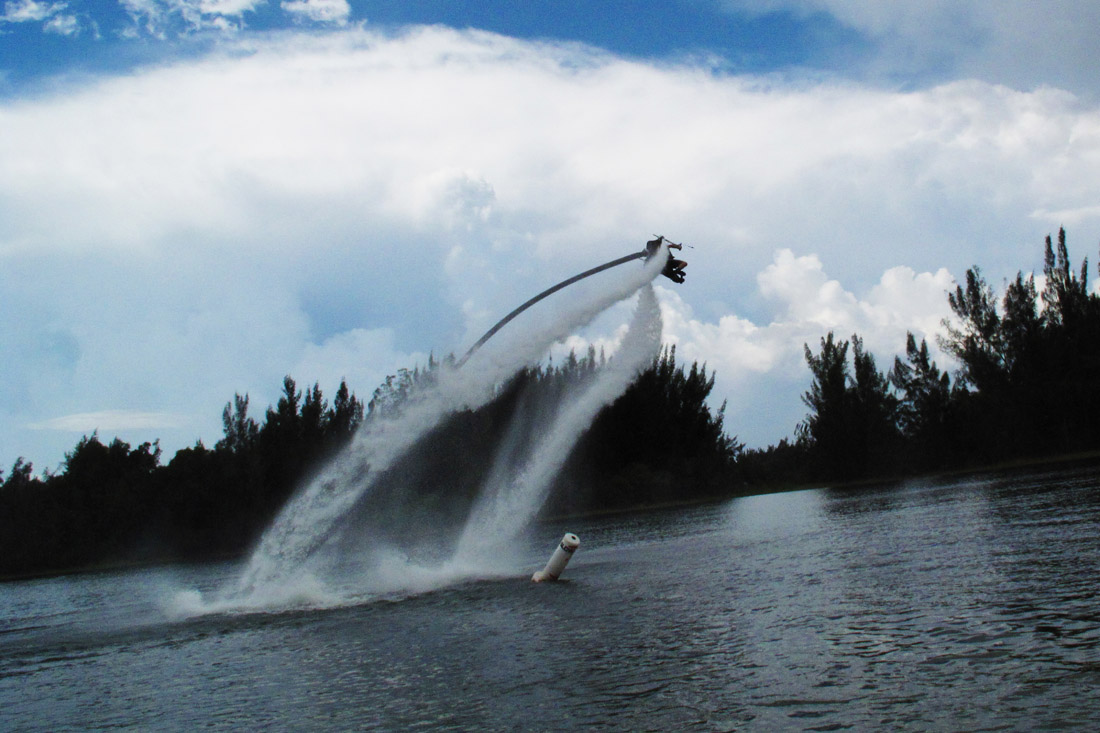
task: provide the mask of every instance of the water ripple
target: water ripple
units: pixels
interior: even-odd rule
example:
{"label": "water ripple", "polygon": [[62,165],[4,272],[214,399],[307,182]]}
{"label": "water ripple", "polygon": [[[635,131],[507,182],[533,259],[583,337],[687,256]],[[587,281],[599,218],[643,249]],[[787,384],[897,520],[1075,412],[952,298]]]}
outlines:
{"label": "water ripple", "polygon": [[[532,585],[527,567],[513,577],[473,579],[406,597],[364,599],[336,608],[203,616],[175,621],[158,614],[149,574],[102,575],[49,583],[9,585],[0,600],[0,728],[202,728],[506,730],[798,730],[959,729],[974,730],[1091,729],[1100,714],[1100,615],[1094,573],[1100,559],[1100,491],[1091,471],[904,485],[851,492],[802,492],[681,510],[570,523],[585,543],[562,584]],[[184,587],[215,587],[235,569],[193,568]],[[539,560],[566,527],[554,525],[532,539]]]}

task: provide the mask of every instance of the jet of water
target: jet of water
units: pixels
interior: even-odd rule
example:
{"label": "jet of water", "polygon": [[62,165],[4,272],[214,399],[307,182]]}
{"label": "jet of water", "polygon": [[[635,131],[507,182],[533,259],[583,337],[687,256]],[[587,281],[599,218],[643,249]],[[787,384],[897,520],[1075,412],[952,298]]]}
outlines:
{"label": "jet of water", "polygon": [[[459,544],[457,558],[467,561],[488,554],[496,555],[525,527],[533,520],[545,501],[552,482],[577,441],[601,409],[622,394],[638,375],[660,352],[662,325],[660,311],[652,286],[648,284],[642,288],[632,321],[618,351],[607,365],[598,372],[593,381],[561,407],[552,425],[537,445],[530,460],[512,477],[505,478],[509,473],[507,465],[496,465],[492,474],[500,482],[486,488],[472,513]],[[504,454],[500,460],[506,464],[510,458]]]}
{"label": "jet of water", "polygon": [[[320,550],[327,544],[339,523],[388,467],[453,410],[478,408],[492,398],[495,386],[526,366],[536,363],[551,345],[577,330],[614,304],[631,296],[659,274],[665,259],[662,255],[651,259],[643,268],[632,270],[589,299],[571,302],[554,321],[531,333],[510,350],[482,349],[460,370],[442,370],[435,384],[410,397],[396,417],[367,421],[349,446],[285,506],[262,538],[232,594],[254,606],[270,596],[279,597],[302,578],[309,578],[324,554]],[[527,485],[542,485],[543,480],[534,475]],[[539,477],[551,467],[533,466]]]}

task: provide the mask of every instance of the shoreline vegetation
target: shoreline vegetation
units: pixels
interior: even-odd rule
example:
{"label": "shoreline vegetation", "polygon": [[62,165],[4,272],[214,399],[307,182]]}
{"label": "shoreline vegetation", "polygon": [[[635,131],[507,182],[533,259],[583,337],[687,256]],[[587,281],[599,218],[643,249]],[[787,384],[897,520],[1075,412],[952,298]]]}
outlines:
{"label": "shoreline vegetation", "polygon": [[[991,466],[962,469],[917,476],[870,478],[855,482],[826,484],[811,482],[804,485],[776,487],[752,487],[747,491],[726,496],[685,499],[654,504],[642,504],[625,508],[591,509],[560,515],[543,515],[538,522],[559,522],[574,519],[621,516],[643,512],[659,512],[726,502],[734,499],[771,494],[823,489],[840,490],[860,490],[902,481],[973,477],[1032,469],[1044,470],[1074,464],[1100,466],[1100,450],[1077,454],[1014,460]],[[187,559],[137,559],[39,572],[0,575],[0,582],[43,579],[67,576],[112,572],[123,570],[218,562],[241,561],[248,553],[235,553],[226,555]]]}
{"label": "shoreline vegetation", "polygon": [[[803,398],[808,411],[792,437],[764,449],[748,449],[725,431],[723,406],[713,411],[707,403],[716,376],[704,366],[678,364],[674,348],[666,349],[615,402],[604,408],[577,442],[554,483],[543,519],[649,510],[773,492],[823,487],[850,488],[922,477],[996,472],[1063,461],[1100,461],[1100,295],[1089,292],[1087,259],[1077,271],[1071,264],[1062,229],[1055,243],[1047,236],[1042,279],[1019,272],[999,300],[976,266],[947,298],[953,315],[939,344],[961,365],[952,376],[938,369],[925,342],[908,335],[904,354],[883,374],[857,334],[844,341],[831,332],[803,351],[813,379]],[[0,480],[0,581],[174,563],[242,558],[298,487],[345,447],[362,424],[396,415],[410,395],[434,382],[441,363],[431,358],[427,366],[389,376],[365,405],[342,381],[330,405],[317,384],[303,390],[287,375],[281,397],[259,422],[250,415],[249,395],[235,395],[222,412],[224,436],[210,449],[200,441],[162,464],[159,443],[102,442],[97,433],[81,438],[56,472],[33,476],[33,467],[20,458]],[[428,525],[453,526],[463,520],[507,438],[509,457],[517,463],[537,448],[539,434],[566,395],[589,380],[608,361],[591,348],[585,356],[522,371],[498,389],[495,398],[481,408],[452,413],[377,478],[359,516],[414,511]]]}

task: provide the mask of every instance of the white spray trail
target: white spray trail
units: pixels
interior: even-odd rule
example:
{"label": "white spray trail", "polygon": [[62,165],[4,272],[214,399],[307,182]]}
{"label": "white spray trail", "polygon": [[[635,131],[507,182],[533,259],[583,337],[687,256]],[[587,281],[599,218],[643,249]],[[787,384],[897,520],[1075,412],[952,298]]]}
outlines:
{"label": "white spray trail", "polygon": [[284,596],[290,580],[309,575],[308,566],[332,535],[335,527],[370,488],[378,476],[448,414],[462,408],[476,409],[492,398],[494,387],[519,369],[537,362],[550,346],[586,324],[610,306],[630,296],[659,275],[665,260],[663,253],[639,268],[630,271],[591,299],[576,301],[558,313],[557,318],[506,352],[484,349],[473,356],[461,370],[441,369],[436,384],[409,398],[397,417],[367,421],[347,449],[299,492],[285,507],[263,536],[233,594],[250,598],[253,603],[262,603],[267,595]]}
{"label": "white spray trail", "polygon": [[[545,501],[552,482],[578,439],[602,408],[616,399],[653,360],[658,355],[661,343],[662,324],[659,307],[652,286],[648,285],[642,288],[632,321],[618,351],[607,365],[598,372],[593,382],[561,408],[545,437],[537,445],[533,456],[515,477],[487,490],[476,505],[459,544],[457,558],[465,562],[486,554],[495,554],[533,520]],[[509,473],[498,466],[493,476]]]}

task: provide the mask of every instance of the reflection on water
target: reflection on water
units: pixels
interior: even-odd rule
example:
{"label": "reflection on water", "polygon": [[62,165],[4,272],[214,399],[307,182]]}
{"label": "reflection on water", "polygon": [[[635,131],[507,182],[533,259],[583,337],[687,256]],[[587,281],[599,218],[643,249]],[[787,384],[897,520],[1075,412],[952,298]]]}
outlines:
{"label": "reflection on water", "polygon": [[[515,578],[478,580],[397,600],[377,600],[349,607],[171,620],[164,611],[178,588],[216,588],[237,571],[227,565],[58,578],[0,585],[0,729],[130,726],[145,728],[415,728],[806,729],[1088,729],[1100,712],[1100,627],[1095,580],[1100,556],[1100,484],[1089,467],[1042,474],[998,475],[952,482],[917,482],[853,491],[823,490],[770,495],[675,511],[642,513],[543,527],[527,552],[528,567]],[[526,581],[566,528],[580,534],[583,545],[560,584],[533,585]]]}

